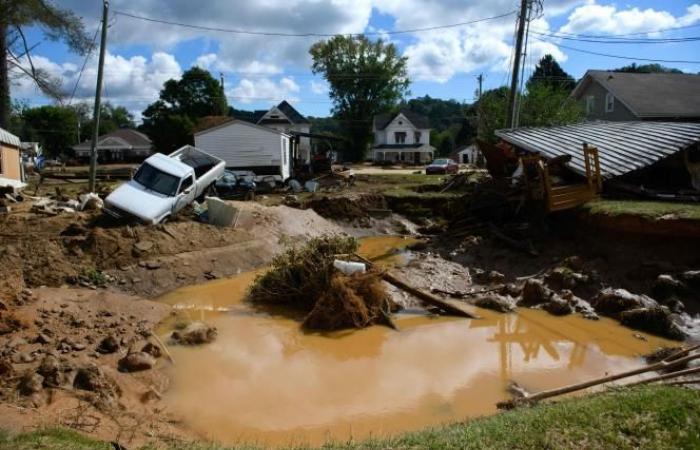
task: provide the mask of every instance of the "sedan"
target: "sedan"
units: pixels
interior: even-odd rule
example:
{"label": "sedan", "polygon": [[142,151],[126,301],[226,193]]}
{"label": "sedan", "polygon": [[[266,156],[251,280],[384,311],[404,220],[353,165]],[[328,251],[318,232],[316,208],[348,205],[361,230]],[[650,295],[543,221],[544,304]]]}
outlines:
{"label": "sedan", "polygon": [[254,181],[253,181],[228,170],[214,183],[214,190],[216,195],[223,199],[240,199],[251,200],[255,198],[256,185]]}
{"label": "sedan", "polygon": [[456,174],[459,169],[459,165],[451,159],[444,158],[446,159],[438,159],[434,160],[431,164],[426,167],[426,175],[435,174]]}

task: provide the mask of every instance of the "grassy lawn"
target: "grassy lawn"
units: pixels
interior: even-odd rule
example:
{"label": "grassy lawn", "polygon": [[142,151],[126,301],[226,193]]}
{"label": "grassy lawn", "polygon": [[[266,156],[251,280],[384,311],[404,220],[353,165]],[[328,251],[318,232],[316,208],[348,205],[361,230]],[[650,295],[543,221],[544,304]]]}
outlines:
{"label": "grassy lawn", "polygon": [[[700,391],[664,386],[655,386],[611,391],[578,399],[571,399],[530,408],[526,408],[472,421],[386,439],[325,445],[326,449],[583,449],[700,449]],[[49,430],[25,434],[12,438],[5,436],[0,437],[0,448],[13,450],[64,449],[110,449],[107,445],[85,439],[74,433],[60,430]],[[182,444],[169,449],[176,450],[222,450],[233,447],[220,447],[210,444]]]}
{"label": "grassy lawn", "polygon": [[657,219],[667,215],[673,215],[683,219],[700,220],[700,204],[673,203],[669,202],[643,201],[611,200],[595,200],[583,206],[592,214],[601,214],[615,216],[624,214],[641,216],[652,219]]}

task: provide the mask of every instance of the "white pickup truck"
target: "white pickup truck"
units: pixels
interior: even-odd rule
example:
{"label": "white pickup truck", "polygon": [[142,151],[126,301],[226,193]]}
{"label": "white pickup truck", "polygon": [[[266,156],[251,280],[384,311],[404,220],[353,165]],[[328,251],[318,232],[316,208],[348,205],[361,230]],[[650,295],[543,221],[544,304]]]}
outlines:
{"label": "white pickup truck", "polygon": [[155,154],[146,159],[135,173],[133,179],[121,185],[105,198],[103,211],[116,218],[133,217],[144,223],[151,224],[161,223],[206,193],[211,185],[225,172],[225,162],[188,144],[169,155]]}

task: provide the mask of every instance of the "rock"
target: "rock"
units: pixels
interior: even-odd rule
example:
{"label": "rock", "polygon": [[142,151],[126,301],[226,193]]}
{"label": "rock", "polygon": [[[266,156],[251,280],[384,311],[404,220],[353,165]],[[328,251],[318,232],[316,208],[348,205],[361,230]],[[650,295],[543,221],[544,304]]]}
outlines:
{"label": "rock", "polygon": [[576,296],[569,290],[562,290],[559,295],[571,305],[572,305],[575,311],[579,313],[585,318],[591,320],[599,320],[599,316],[598,316],[593,308],[590,303]]}
{"label": "rock", "polygon": [[487,277],[488,282],[494,284],[503,283],[506,279],[505,275],[497,271],[493,270],[488,273],[486,279]]}
{"label": "rock", "polygon": [[0,379],[5,377],[10,376],[14,373],[14,369],[12,364],[9,360],[2,358],[4,359],[0,359]]}
{"label": "rock", "polygon": [[47,355],[42,361],[37,371],[43,378],[43,387],[60,387],[63,383],[63,379],[60,362],[54,355]]}
{"label": "rock", "polygon": [[18,390],[21,395],[29,396],[35,394],[39,392],[43,389],[43,377],[36,373],[26,373],[20,380],[18,386]]}
{"label": "rock", "polygon": [[662,301],[663,305],[668,307],[672,312],[679,314],[685,310],[685,306],[683,302],[674,295]]}
{"label": "rock", "polygon": [[141,351],[145,353],[149,354],[155,358],[160,358],[162,355],[162,351],[161,347],[157,345],[150,342],[146,343],[148,344],[145,344]]}
{"label": "rock", "polygon": [[516,307],[515,300],[511,297],[507,295],[501,295],[494,293],[489,293],[476,299],[473,303],[475,306],[500,312],[505,313],[513,311]]}
{"label": "rock", "polygon": [[583,259],[579,256],[572,256],[568,257],[562,262],[563,266],[564,266],[574,271],[581,271],[583,268]]}
{"label": "rock", "polygon": [[522,297],[518,304],[524,306],[536,306],[548,302],[553,293],[544,285],[544,283],[538,279],[528,279],[525,283],[522,290]]}
{"label": "rock", "polygon": [[121,395],[121,390],[117,384],[110,378],[97,366],[90,366],[78,369],[73,382],[73,388],[93,392],[98,394],[103,398],[115,398]]}
{"label": "rock", "polygon": [[33,362],[35,359],[33,355],[31,353],[27,352],[21,352],[16,354],[15,354],[13,360],[17,363],[23,364],[27,364]]}
{"label": "rock", "polygon": [[689,284],[693,285],[697,287],[700,286],[700,270],[691,270],[683,272],[680,276],[680,278]]}
{"label": "rock", "polygon": [[502,295],[508,295],[515,298],[520,296],[523,290],[514,283],[509,283],[504,285],[502,289],[498,292]]}
{"label": "rock", "polygon": [[184,345],[198,345],[211,342],[217,337],[217,331],[215,327],[212,327],[202,322],[193,322],[183,329],[173,332],[171,338],[174,343]]}
{"label": "rock", "polygon": [[150,241],[145,240],[143,241],[139,241],[134,244],[134,248],[140,252],[144,253],[148,252],[153,249],[154,244]]}
{"label": "rock", "polygon": [[570,289],[575,287],[579,284],[584,284],[588,282],[589,278],[583,274],[575,272],[568,267],[557,267],[550,272],[546,277],[546,281],[548,286],[554,289]]}
{"label": "rock", "polygon": [[633,294],[624,289],[605,288],[590,302],[597,313],[613,317],[618,317],[620,313],[632,309],[657,307],[658,303],[653,299],[647,296]]}
{"label": "rock", "polygon": [[149,370],[155,365],[156,361],[150,354],[143,352],[135,352],[127,355],[123,358],[119,360],[118,365],[119,370],[123,372],[133,372]]}
{"label": "rock", "polygon": [[563,298],[558,295],[553,295],[550,300],[542,305],[542,309],[543,309],[553,315],[559,316],[568,315],[574,312],[574,308],[572,306],[567,300]]}
{"label": "rock", "polygon": [[118,340],[114,336],[110,335],[102,339],[96,350],[96,351],[100,353],[107,354],[114,353],[119,350],[120,345]]}
{"label": "rock", "polygon": [[35,338],[35,343],[44,344],[49,344],[53,341],[47,334],[41,333]]}
{"label": "rock", "polygon": [[687,336],[673,317],[672,313],[666,308],[658,306],[654,307],[645,307],[632,309],[624,311],[620,314],[620,322],[624,325],[639,330],[676,340],[684,340]]}
{"label": "rock", "polygon": [[0,311],[7,311],[7,306],[4,302],[0,301]]}
{"label": "rock", "polygon": [[146,263],[146,269],[151,270],[155,270],[160,268],[161,266],[161,264],[155,261],[149,261],[147,262]]}
{"label": "rock", "polygon": [[681,281],[677,280],[672,276],[667,274],[661,274],[656,279],[652,288],[652,293],[656,299],[664,300],[669,298],[674,295],[682,293],[685,291],[685,285]]}

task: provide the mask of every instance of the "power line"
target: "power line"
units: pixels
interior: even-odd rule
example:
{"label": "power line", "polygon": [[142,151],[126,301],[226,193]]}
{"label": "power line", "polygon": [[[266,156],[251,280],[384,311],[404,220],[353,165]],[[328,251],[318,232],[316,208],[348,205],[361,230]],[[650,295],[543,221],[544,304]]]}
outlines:
{"label": "power line", "polygon": [[71,104],[74,98],[76,92],[83,73],[86,67],[87,62],[93,51],[95,47],[96,43],[97,37],[101,28],[99,25],[96,29],[94,36],[91,43],[80,70],[74,86],[70,97],[69,104]]}
{"label": "power line", "polygon": [[700,37],[697,36],[680,38],[658,38],[640,39],[642,38],[634,39],[623,38],[611,39],[599,39],[574,37],[552,33],[543,33],[532,31],[532,33],[541,36],[573,41],[597,43],[602,44],[654,44],[677,43],[692,42],[699,41]]}
{"label": "power line", "polygon": [[260,36],[293,37],[332,37],[336,35],[370,36],[373,35],[395,35],[430,31],[460,27],[477,23],[499,19],[515,14],[516,10],[494,16],[463,22],[429,27],[381,32],[349,33],[317,33],[313,32],[305,33],[289,33],[275,32],[255,31],[239,29],[230,29],[191,24],[137,15],[121,11],[113,12],[118,15],[144,21],[207,31]]}
{"label": "power line", "polygon": [[[624,37],[645,35],[687,29],[700,27],[700,24],[693,24],[695,25],[690,25],[656,30],[621,34],[596,35],[586,34],[580,34],[561,32],[557,32],[557,34],[570,36],[572,37],[589,38],[596,39],[594,38],[611,39],[622,38]],[[535,30],[541,33],[547,33],[549,30]]]}
{"label": "power line", "polygon": [[542,38],[534,37],[540,41],[556,45],[559,47],[567,49],[572,51],[606,57],[629,60],[633,60],[663,63],[690,64],[700,64],[700,60],[672,60],[654,59],[638,57],[633,57],[603,53],[590,51],[568,46],[550,41]]}

